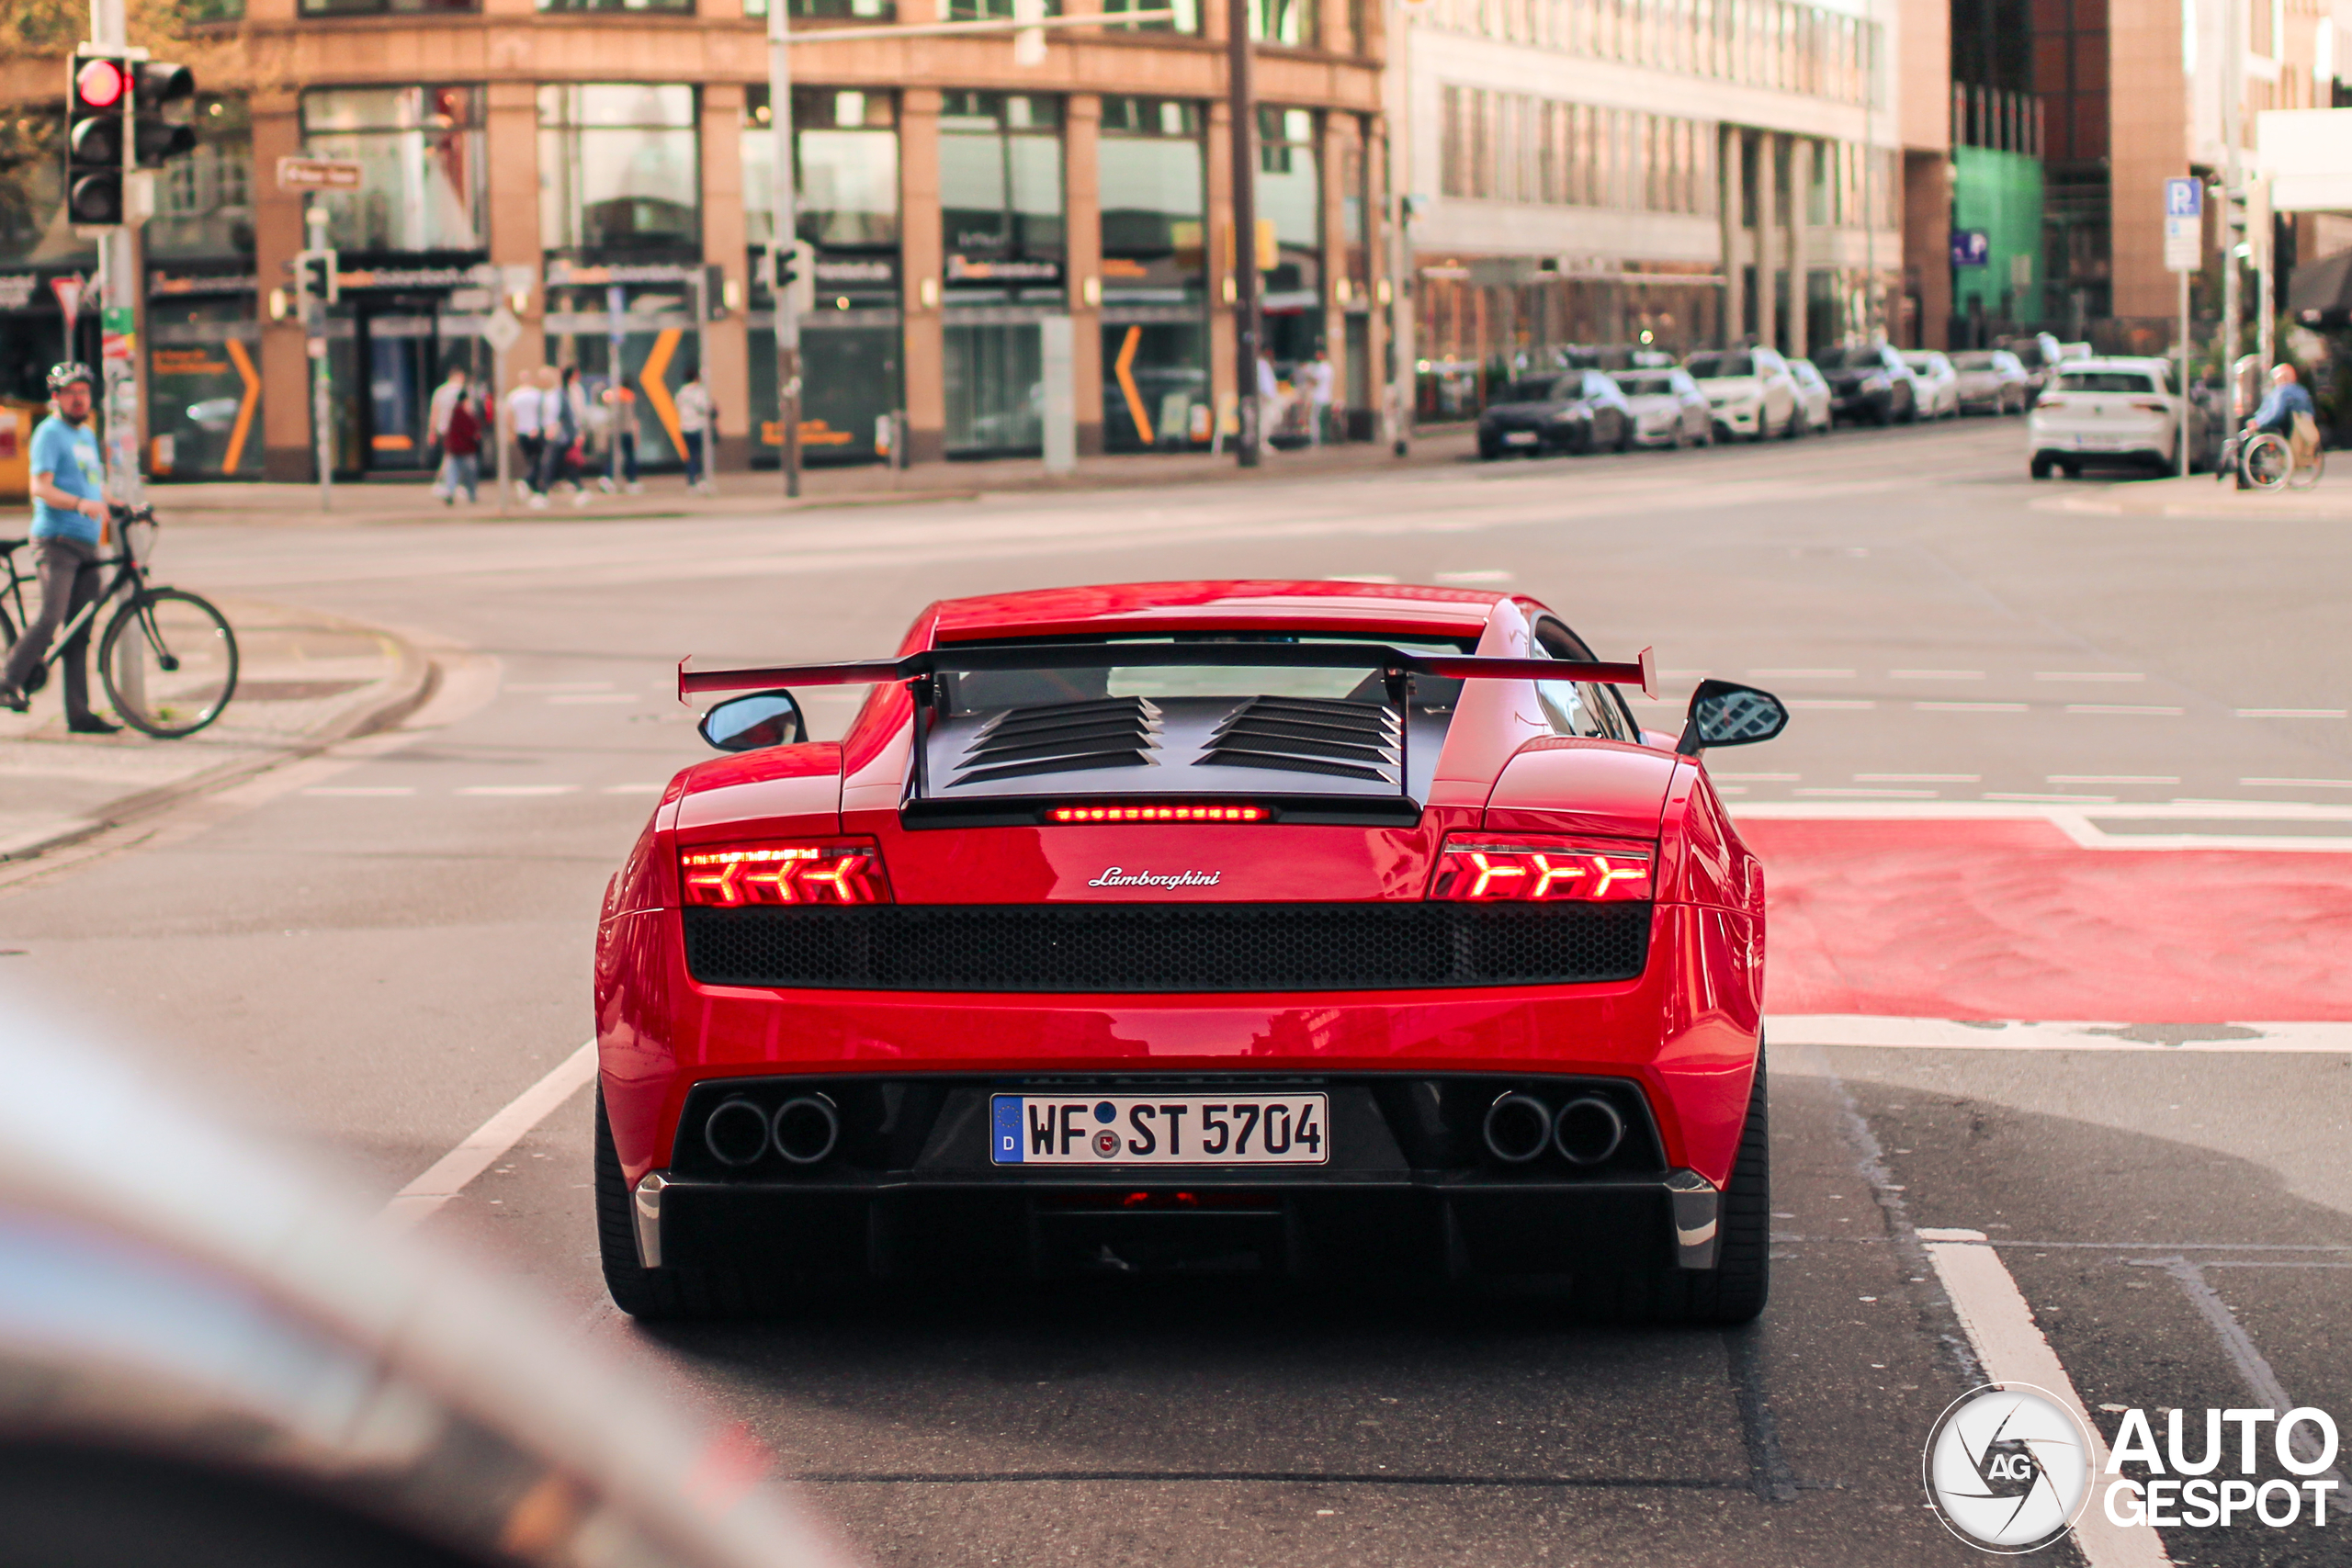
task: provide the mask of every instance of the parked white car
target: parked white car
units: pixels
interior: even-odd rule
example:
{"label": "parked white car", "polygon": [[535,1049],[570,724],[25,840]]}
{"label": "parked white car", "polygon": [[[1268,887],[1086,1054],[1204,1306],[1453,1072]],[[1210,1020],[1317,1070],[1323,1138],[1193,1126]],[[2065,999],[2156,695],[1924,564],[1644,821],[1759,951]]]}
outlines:
{"label": "parked white car", "polygon": [[1809,434],[1826,434],[1834,428],[1833,395],[1825,377],[1809,359],[1796,358],[1788,362],[1796,387],[1805,431]]}
{"label": "parked white car", "polygon": [[2024,412],[2032,400],[2032,381],[2017,355],[2005,349],[1961,351],[1949,355],[1957,375],[1961,412],[1983,412],[1999,415]]}
{"label": "parked white car", "polygon": [[1761,440],[1771,435],[1802,434],[1795,384],[1786,361],[1774,348],[1761,347],[1694,353],[1682,365],[1710,403],[1717,439]]}
{"label": "parked white car", "polygon": [[1944,354],[1935,351],[1909,351],[1902,355],[1905,363],[1910,367],[1918,384],[1920,416],[1926,418],[1957,417],[1962,411],[1958,378],[1952,363]]}
{"label": "parked white car", "polygon": [[1637,445],[1679,447],[1712,444],[1713,422],[1709,401],[1690,376],[1680,367],[1617,371],[1612,378],[1624,395],[1635,420],[1634,439]]}
{"label": "parked white car", "polygon": [[2213,434],[2202,409],[2186,403],[2174,389],[2169,361],[2117,356],[2067,361],[2058,368],[2031,411],[2028,423],[2030,471],[2034,479],[2047,479],[2054,468],[2072,479],[2089,467],[2133,467],[2162,473],[2175,469],[2178,462],[2179,423],[2186,406],[2192,466],[2205,466]]}

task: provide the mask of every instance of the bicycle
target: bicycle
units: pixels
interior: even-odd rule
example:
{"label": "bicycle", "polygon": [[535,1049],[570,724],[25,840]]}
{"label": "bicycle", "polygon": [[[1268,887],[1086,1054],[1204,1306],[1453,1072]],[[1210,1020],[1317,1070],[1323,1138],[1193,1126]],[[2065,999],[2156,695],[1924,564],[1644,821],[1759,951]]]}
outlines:
{"label": "bicycle", "polygon": [[[123,547],[94,564],[115,572],[99,593],[66,622],[24,684],[28,694],[45,684],[48,672],[74,637],[88,630],[103,609],[128,591],[99,637],[96,665],[104,690],[116,713],[135,730],[158,739],[186,739],[215,721],[234,694],[240,663],[234,634],[221,613],[204,598],[178,588],[150,586],[143,549],[132,540],[133,527],[157,528],[152,508],[112,505]],[[31,541],[0,538],[0,566],[6,569],[5,586],[0,586],[0,646],[12,645],[28,619],[23,588],[33,578],[19,570],[14,554]]]}
{"label": "bicycle", "polygon": [[2316,485],[2324,473],[2324,453],[2315,448],[2308,464],[2297,464],[2289,440],[2273,431],[2241,432],[2227,440],[2214,468],[2217,483],[2237,478],[2241,487],[2268,492],[2287,488],[2305,491]]}

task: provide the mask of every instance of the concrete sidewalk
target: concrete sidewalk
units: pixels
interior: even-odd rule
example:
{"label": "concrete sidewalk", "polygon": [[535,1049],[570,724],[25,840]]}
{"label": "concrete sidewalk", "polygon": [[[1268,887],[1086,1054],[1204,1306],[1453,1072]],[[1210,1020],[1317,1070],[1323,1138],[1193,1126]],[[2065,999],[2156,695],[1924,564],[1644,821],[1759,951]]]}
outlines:
{"label": "concrete sidewalk", "polygon": [[2055,510],[2107,514],[2224,517],[2284,522],[2352,522],[2352,452],[2333,453],[2322,480],[2309,491],[2245,491],[2207,473],[2170,479],[2116,482],[2077,494],[2061,494],[2036,502]]}
{"label": "concrete sidewalk", "polygon": [[[317,614],[249,600],[219,600],[237,637],[241,666],[236,692],[218,721],[184,740],[156,741],[130,730],[102,737],[70,734],[64,728],[61,686],[54,672],[25,715],[0,711],[0,861],[22,860],[161,810],[190,795],[219,789],[393,721],[426,695],[434,667],[418,650],[392,633]],[[92,701],[104,711],[104,695],[94,671]]]}
{"label": "concrete sidewalk", "polygon": [[1269,451],[1257,469],[1241,469],[1229,454],[1139,454],[1082,458],[1069,475],[1048,475],[1040,458],[924,464],[903,471],[873,465],[808,468],[798,502],[785,502],[780,476],[775,469],[720,474],[718,496],[692,495],[679,475],[648,476],[639,495],[588,490],[584,502],[562,491],[538,510],[512,498],[502,513],[493,483],[485,479],[479,504],[444,504],[425,482],[384,479],[334,486],[331,512],[322,512],[316,484],[208,483],[151,485],[148,497],[166,524],[232,522],[293,525],[445,522],[456,517],[490,520],[640,519],[741,513],[749,507],[770,510],[969,499],[984,493],[1161,487],[1173,484],[1311,478],[1319,474],[1457,463],[1475,453],[1475,431],[1463,425],[1422,429],[1403,460],[1377,443],[1357,443],[1297,451]]}

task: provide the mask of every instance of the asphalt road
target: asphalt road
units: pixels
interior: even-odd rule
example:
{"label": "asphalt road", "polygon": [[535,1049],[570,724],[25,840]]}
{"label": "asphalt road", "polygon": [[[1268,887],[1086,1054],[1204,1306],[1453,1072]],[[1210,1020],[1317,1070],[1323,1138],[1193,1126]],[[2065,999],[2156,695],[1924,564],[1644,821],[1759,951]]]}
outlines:
{"label": "asphalt road", "polygon": [[[679,656],[789,660],[880,653],[932,598],[1054,583],[1216,576],[1346,576],[1520,588],[1549,602],[1610,658],[1655,643],[1677,689],[1708,671],[1779,689],[1798,709],[1781,741],[1714,760],[1774,878],[1775,1295],[1760,1325],[1734,1334],[1584,1327],[1548,1303],[1421,1289],[1337,1298],[1235,1287],[868,1297],[789,1322],[638,1329],[603,1303],[588,1204],[589,1096],[576,1091],[425,1225],[572,1305],[590,1334],[653,1359],[680,1393],[747,1427],[871,1559],[890,1563],[1902,1563],[1976,1561],[1924,1506],[1919,1448],[1937,1413],[2013,1349],[1936,1235],[1976,1232],[2109,1439],[2122,1411],[2314,1404],[2352,1427],[2352,643],[2340,627],[2352,543],[2328,526],[2066,511],[2091,486],[2028,483],[2015,420],[1713,452],[1436,468],[1261,482],[666,522],[181,529],[165,539],[165,577],[461,645],[431,728],[403,747],[307,770],[243,810],[139,850],[77,862],[0,892],[6,972],[256,1124],[321,1150],[388,1200],[587,1037],[589,942],[601,888],[667,776],[702,753],[670,683]],[[2345,1562],[2331,1523],[2162,1531],[2175,1563]],[[2000,1019],[2070,1020],[2105,1033],[1994,1030]],[[2144,1529],[2089,1560],[2153,1562]],[[817,729],[836,731],[854,698],[818,697]]]}

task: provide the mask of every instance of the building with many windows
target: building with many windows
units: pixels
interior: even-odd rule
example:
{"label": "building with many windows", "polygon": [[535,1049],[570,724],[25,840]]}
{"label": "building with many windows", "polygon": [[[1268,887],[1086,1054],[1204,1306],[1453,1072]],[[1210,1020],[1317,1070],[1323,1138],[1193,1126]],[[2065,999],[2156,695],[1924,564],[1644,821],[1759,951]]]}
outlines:
{"label": "building with many windows", "polygon": [[[169,175],[145,236],[149,449],[159,475],[301,479],[314,467],[305,332],[281,307],[311,198],[327,208],[343,287],[329,329],[335,468],[346,476],[418,472],[430,463],[430,391],[453,365],[507,381],[544,364],[633,389],[640,452],[675,464],[683,449],[672,395],[696,372],[716,398],[721,468],[774,461],[778,444],[771,309],[758,258],[774,235],[764,0],[250,0],[191,33],[220,42],[204,71],[203,149]],[[1018,66],[1008,35],[827,40],[828,29],[1011,15],[1011,0],[792,0],[798,234],[815,247],[819,309],[805,323],[804,448],[813,461],[873,459],[898,427],[912,461],[1037,451],[1041,439],[1041,321],[1073,321],[1080,451],[1183,448],[1209,444],[1237,385],[1230,301],[1234,244],[1223,7],[1182,0],[1064,0],[1047,11],[1102,19],[1048,30],[1043,63]],[[1262,285],[1278,370],[1327,348],[1353,427],[1369,431],[1387,343],[1371,302],[1380,232],[1382,6],[1368,0],[1253,0],[1261,141],[1258,209],[1276,241]],[[62,221],[51,149],[0,184],[0,319],[12,347],[0,373],[24,396],[65,344],[50,281],[95,259]],[[303,154],[358,163],[360,189],[310,198],[277,188],[279,160]],[[62,91],[62,63],[16,62],[5,85],[18,100]],[[519,301],[523,337],[501,357],[481,334],[501,298]]]}
{"label": "building with many windows", "polygon": [[1479,380],[1555,359],[1573,345],[1634,345],[1671,353],[1751,337],[1799,354],[1823,344],[1904,330],[1906,123],[1894,108],[1899,13],[1926,8],[1917,0],[1433,0],[1412,8],[1408,90],[1412,239],[1419,276],[1417,346],[1424,412],[1449,412],[1474,396]]}

